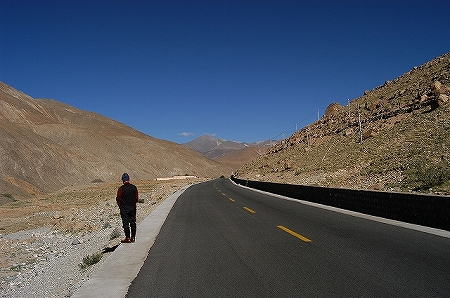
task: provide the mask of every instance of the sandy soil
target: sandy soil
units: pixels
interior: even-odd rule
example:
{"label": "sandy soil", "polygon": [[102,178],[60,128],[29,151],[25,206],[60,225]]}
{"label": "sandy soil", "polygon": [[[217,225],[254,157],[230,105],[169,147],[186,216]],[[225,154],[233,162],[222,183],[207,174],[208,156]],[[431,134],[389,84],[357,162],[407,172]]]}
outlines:
{"label": "sandy soil", "polygon": [[[120,183],[110,184],[103,183],[93,184],[74,187],[69,187],[43,197],[28,199],[14,199],[4,200],[0,206],[0,277],[3,278],[26,271],[32,267],[34,263],[39,262],[39,258],[36,253],[36,249],[29,250],[39,242],[41,234],[51,231],[68,236],[74,239],[112,225],[117,226],[121,232],[119,210],[115,202],[115,195]],[[174,192],[186,185],[193,184],[203,181],[205,179],[194,178],[190,179],[161,181],[146,181],[132,182],[138,187],[140,198],[137,217],[138,224],[155,209],[158,204]]]}

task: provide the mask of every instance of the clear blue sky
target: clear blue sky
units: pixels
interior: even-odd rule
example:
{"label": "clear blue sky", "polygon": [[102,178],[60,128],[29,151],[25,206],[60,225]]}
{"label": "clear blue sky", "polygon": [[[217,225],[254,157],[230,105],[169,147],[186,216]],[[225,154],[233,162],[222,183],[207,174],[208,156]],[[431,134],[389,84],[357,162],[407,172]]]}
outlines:
{"label": "clear blue sky", "polygon": [[227,1],[179,1],[40,1],[0,0],[0,80],[35,98],[51,98],[84,110],[96,112],[126,124],[151,136],[183,144],[206,133],[229,140],[251,142],[286,136],[317,119],[317,110],[322,115],[327,106],[334,101],[345,105],[350,100],[432,59],[450,51],[450,0],[395,1],[333,0],[287,1],[279,0]]}

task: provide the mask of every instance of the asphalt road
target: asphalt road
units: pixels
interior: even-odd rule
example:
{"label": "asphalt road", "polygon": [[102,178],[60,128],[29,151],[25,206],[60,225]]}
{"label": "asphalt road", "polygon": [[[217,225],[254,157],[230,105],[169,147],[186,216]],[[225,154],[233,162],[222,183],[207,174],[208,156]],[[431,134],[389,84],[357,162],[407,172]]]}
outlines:
{"label": "asphalt road", "polygon": [[169,214],[139,273],[129,288],[127,297],[444,297],[450,297],[450,239],[417,231],[318,208],[256,192],[233,185],[229,179],[219,179],[191,186],[178,199]]}

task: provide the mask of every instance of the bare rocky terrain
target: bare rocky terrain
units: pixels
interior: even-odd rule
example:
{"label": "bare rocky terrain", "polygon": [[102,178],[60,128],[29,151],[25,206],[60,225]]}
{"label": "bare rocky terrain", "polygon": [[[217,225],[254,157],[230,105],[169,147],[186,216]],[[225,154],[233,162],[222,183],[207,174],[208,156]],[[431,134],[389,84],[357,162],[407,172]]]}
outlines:
{"label": "bare rocky terrain", "polygon": [[[107,258],[124,237],[118,208],[115,202],[115,194],[121,183],[98,183],[66,188],[37,199],[10,202],[0,206],[0,297],[70,297]],[[204,181],[205,180],[197,178],[158,181],[154,180],[133,182],[138,188],[140,193],[137,216],[138,224],[147,216],[166,198],[184,186]],[[83,258],[101,253],[102,257],[100,262],[83,269],[79,265],[83,263]]]}
{"label": "bare rocky terrain", "polygon": [[411,70],[392,81],[388,81],[372,90],[366,90],[362,96],[352,100],[346,107],[332,102],[322,118],[296,132],[291,136],[279,142],[253,161],[241,167],[236,173],[237,177],[244,179],[319,186],[406,192],[412,191],[445,195],[450,194],[450,103],[450,52]]}

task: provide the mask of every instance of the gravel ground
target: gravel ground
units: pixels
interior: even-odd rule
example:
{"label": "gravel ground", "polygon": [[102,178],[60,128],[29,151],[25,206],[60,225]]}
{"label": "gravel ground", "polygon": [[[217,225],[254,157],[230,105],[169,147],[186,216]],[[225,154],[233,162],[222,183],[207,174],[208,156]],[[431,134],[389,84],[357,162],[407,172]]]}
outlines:
{"label": "gravel ground", "polygon": [[[31,230],[22,231],[6,235],[0,235],[1,260],[0,277],[0,297],[70,297],[99,267],[108,257],[120,243],[120,240],[124,237],[119,212],[114,200],[111,200],[86,209],[70,209],[65,213],[48,211],[45,215],[57,220],[69,219],[76,222],[78,232],[72,233],[62,232],[54,228],[43,227]],[[144,203],[138,203],[137,220],[138,224],[156,208],[161,201],[180,188],[189,183],[181,183],[175,186],[171,185],[161,188],[158,192],[140,194],[140,199],[144,199]],[[99,262],[84,269],[80,267],[84,257],[98,255],[102,256]]]}
{"label": "gravel ground", "polygon": [[110,253],[104,253],[100,262],[83,270],[79,266],[85,256],[92,255],[101,252],[106,247],[112,247],[120,241],[109,241],[109,228],[78,237],[60,235],[57,231],[41,232],[41,231],[34,233],[32,237],[37,240],[30,244],[26,239],[15,239],[9,238],[13,241],[19,241],[17,245],[20,245],[22,250],[31,251],[36,258],[36,263],[22,263],[13,266],[19,273],[8,276],[2,279],[1,289],[2,293],[1,297],[70,297],[89,277],[98,267],[98,265],[106,259]]}

